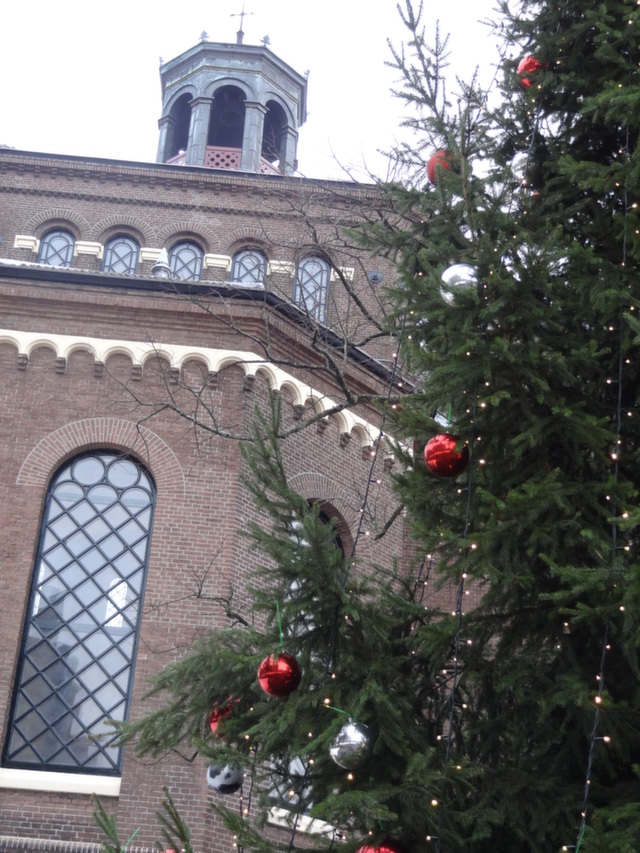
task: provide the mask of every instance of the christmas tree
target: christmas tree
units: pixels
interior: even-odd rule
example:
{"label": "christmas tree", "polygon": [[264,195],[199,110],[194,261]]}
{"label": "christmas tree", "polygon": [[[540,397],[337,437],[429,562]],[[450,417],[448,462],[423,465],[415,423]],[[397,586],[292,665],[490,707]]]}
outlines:
{"label": "christmas tree", "polygon": [[[412,379],[414,392],[385,414],[403,464],[396,487],[414,528],[418,558],[413,566],[362,566],[356,550],[345,554],[332,523],[289,488],[279,439],[279,402],[259,414],[246,455],[251,495],[270,522],[248,531],[266,559],[240,624],[214,633],[159,676],[154,688],[166,704],[124,730],[151,756],[189,740],[223,772],[240,768],[264,806],[289,798],[291,832],[281,849],[309,848],[378,851],[636,851],[640,845],[639,583],[637,538],[638,432],[638,220],[640,12],[635,2],[525,2],[501,7],[504,50],[495,81],[488,92],[463,81],[454,100],[445,86],[446,39],[428,43],[418,8],[401,8],[409,33],[408,48],[393,54],[415,138],[396,152],[405,180],[384,186],[390,208],[358,235],[363,246],[393,258],[399,272],[390,331],[397,335],[401,367]],[[219,811],[246,850],[274,850],[255,820],[220,806]],[[427,583],[454,584],[457,602],[450,613],[430,607]],[[329,826],[325,835],[299,837],[300,818],[306,812]],[[479,597],[477,607],[465,607],[469,592]]]}

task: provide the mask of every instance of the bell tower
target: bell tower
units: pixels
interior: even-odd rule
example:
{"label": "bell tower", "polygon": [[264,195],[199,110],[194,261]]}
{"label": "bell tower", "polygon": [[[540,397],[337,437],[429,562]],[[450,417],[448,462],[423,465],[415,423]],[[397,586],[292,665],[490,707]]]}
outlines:
{"label": "bell tower", "polygon": [[257,173],[292,174],[298,165],[296,157],[298,129],[306,119],[306,79],[272,53],[265,44],[259,46],[243,44],[243,32],[239,30],[236,44],[208,42],[204,33],[200,43],[160,67],[163,103],[157,162]]}

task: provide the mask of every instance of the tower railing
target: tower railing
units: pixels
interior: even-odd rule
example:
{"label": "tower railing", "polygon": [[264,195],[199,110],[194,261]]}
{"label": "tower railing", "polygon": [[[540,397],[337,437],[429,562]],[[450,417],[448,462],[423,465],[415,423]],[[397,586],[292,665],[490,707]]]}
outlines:
{"label": "tower railing", "polygon": [[[204,166],[208,168],[212,168],[224,170],[237,171],[241,171],[241,157],[242,153],[241,149],[216,146],[207,146],[205,150]],[[260,173],[265,174],[282,174],[279,168],[261,156],[260,161]],[[186,165],[186,152],[181,151],[176,155],[165,162],[170,165]]]}

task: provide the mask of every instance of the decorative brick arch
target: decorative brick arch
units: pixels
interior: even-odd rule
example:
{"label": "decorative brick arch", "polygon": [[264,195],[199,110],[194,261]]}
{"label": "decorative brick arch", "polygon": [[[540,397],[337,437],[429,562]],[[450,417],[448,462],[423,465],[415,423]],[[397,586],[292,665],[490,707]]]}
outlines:
{"label": "decorative brick arch", "polygon": [[205,253],[212,251],[213,247],[219,250],[219,239],[213,231],[201,222],[187,220],[175,221],[170,225],[162,229],[158,234],[158,245],[164,246],[174,237],[187,237],[192,236],[199,239],[204,245]]}
{"label": "decorative brick arch", "polygon": [[104,417],[100,418],[89,418],[72,422],[48,434],[31,451],[24,460],[17,477],[17,484],[45,489],[53,472],[66,460],[83,451],[97,449],[117,449],[134,454],[147,465],[155,480],[159,491],[165,496],[173,496],[177,499],[183,498],[185,493],[184,472],[174,453],[166,442],[148,428],[121,419]]}
{"label": "decorative brick arch", "polygon": [[111,236],[121,230],[124,232],[131,230],[141,237],[145,246],[154,246],[156,243],[156,236],[155,231],[149,223],[137,216],[126,214],[114,214],[100,220],[92,226],[89,236],[91,240],[99,241],[106,235]]}
{"label": "decorative brick arch", "polygon": [[83,216],[73,209],[59,208],[50,208],[33,215],[26,223],[24,227],[27,234],[36,234],[41,227],[50,223],[53,225],[67,223],[74,226],[77,232],[77,237],[81,239],[87,239],[90,232],[90,226],[87,220]]}
{"label": "decorative brick arch", "polygon": [[249,245],[256,247],[267,253],[269,245],[268,241],[263,233],[257,233],[256,227],[246,226],[242,226],[233,230],[227,238],[229,250],[232,254]]}
{"label": "decorative brick arch", "polygon": [[359,515],[358,509],[350,499],[348,493],[341,484],[323,474],[315,472],[304,472],[293,476],[288,480],[289,486],[309,501],[321,503],[325,502],[331,505],[342,517],[351,530],[355,529]]}

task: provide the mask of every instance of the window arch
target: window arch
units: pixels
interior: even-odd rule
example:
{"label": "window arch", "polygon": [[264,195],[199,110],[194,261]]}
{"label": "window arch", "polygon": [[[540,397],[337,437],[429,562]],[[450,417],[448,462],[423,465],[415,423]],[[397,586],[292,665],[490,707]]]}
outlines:
{"label": "window arch", "polygon": [[201,276],[204,255],[202,249],[195,243],[188,241],[184,241],[176,244],[172,247],[169,253],[169,261],[172,277],[184,280],[199,280]]}
{"label": "window arch", "polygon": [[120,274],[135,274],[138,266],[139,250],[139,245],[135,239],[125,235],[118,235],[109,240],[105,246],[102,267],[102,271]]}
{"label": "window arch", "polygon": [[231,274],[231,281],[249,285],[254,284],[263,284],[266,278],[267,260],[264,254],[260,251],[256,249],[245,249],[236,253],[233,258]]}
{"label": "window arch", "polygon": [[113,743],[116,737],[105,721],[127,719],[139,625],[139,608],[144,589],[156,488],[148,475],[137,462],[113,452],[100,452],[75,458],[60,469],[51,481],[44,508],[41,533],[11,712],[11,719],[3,755],[4,766],[33,769],[118,775],[121,767],[121,749]]}
{"label": "window arch", "polygon": [[327,298],[330,278],[330,266],[325,259],[318,257],[307,257],[298,264],[295,281],[293,299],[301,307],[312,317],[322,323],[326,321]]}
{"label": "window arch", "polygon": [[71,267],[75,244],[75,238],[70,232],[64,229],[53,229],[45,234],[41,240],[38,258],[38,262],[52,266],[61,267]]}

